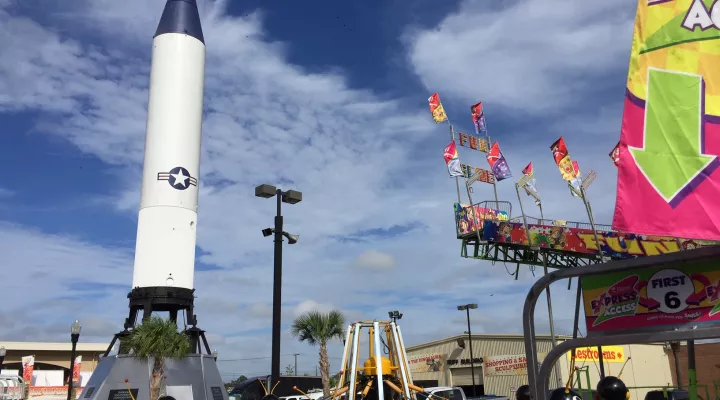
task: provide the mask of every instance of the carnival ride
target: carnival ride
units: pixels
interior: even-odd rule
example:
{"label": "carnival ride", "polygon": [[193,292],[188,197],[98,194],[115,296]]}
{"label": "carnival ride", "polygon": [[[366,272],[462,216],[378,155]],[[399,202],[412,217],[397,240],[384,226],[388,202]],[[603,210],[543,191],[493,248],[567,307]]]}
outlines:
{"label": "carnival ride", "polygon": [[[332,394],[333,400],[344,395],[346,400],[391,400],[428,398],[421,387],[414,385],[400,328],[394,321],[375,321],[356,322],[347,327],[341,374],[338,387]],[[368,335],[368,356],[360,368],[361,354],[361,337],[365,331]],[[418,394],[424,397],[416,396]]]}
{"label": "carnival ride", "polygon": [[587,223],[537,218],[528,216],[512,217],[512,204],[506,201],[489,200],[472,205],[455,203],[454,207],[456,223],[457,237],[462,242],[461,257],[516,264],[516,270],[522,264],[552,268],[569,268],[589,265],[605,261],[651,256],[704,247],[717,244],[716,242],[659,236],[649,236],[615,231],[608,225],[597,224]]}
{"label": "carnival ride", "polygon": [[[457,201],[454,205],[457,238],[461,241],[461,257],[515,264],[515,280],[519,275],[520,265],[543,266],[545,276],[538,280],[528,294],[523,317],[528,367],[528,380],[534,400],[547,399],[549,370],[562,353],[569,351],[574,364],[575,348],[583,345],[598,346],[598,360],[601,383],[605,381],[602,345],[640,343],[665,338],[669,340],[688,339],[688,351],[694,353],[694,340],[720,336],[717,327],[678,333],[673,331],[702,322],[713,322],[720,311],[720,281],[713,283],[702,268],[693,270],[692,266],[680,277],[689,285],[683,298],[668,298],[679,294],[669,289],[665,289],[664,308],[657,317],[663,299],[654,298],[648,303],[647,280],[638,281],[638,275],[625,276],[592,301],[585,292],[586,281],[592,282],[592,276],[613,272],[646,274],[649,266],[664,264],[664,260],[677,267],[655,272],[660,274],[687,269],[682,262],[692,259],[697,251],[710,250],[709,258],[720,259],[720,242],[663,236],[644,235],[618,231],[608,225],[596,224],[586,191],[597,176],[592,170],[583,177],[578,162],[571,159],[565,142],[562,136],[550,146],[554,160],[572,195],[584,203],[589,223],[544,219],[542,201],[536,188],[533,166],[531,162],[522,170],[523,176],[514,183],[521,216],[512,216],[512,203],[498,199],[497,183],[513,176],[497,142],[490,141],[481,102],[470,107],[476,136],[454,131],[440,100],[436,92],[428,100],[435,123],[448,122],[451,142],[444,148],[444,158],[449,174],[456,182]],[[567,277],[569,290],[573,276],[578,278],[572,339],[557,345],[553,319],[550,283]],[[534,317],[535,302],[542,292],[546,293],[550,332],[554,348],[543,363],[539,363],[535,342]],[[485,154],[490,171],[461,163],[455,137],[460,145]],[[578,340],[581,301],[584,292],[588,327],[603,323],[608,333],[588,332],[588,336],[601,335]],[[473,202],[473,185],[476,181],[493,185],[494,200]],[[525,212],[521,191],[533,198],[540,211],[540,218],[532,217]],[[566,386],[553,391],[549,398],[576,398],[570,390],[574,370]],[[690,398],[697,400],[697,383],[693,366],[689,368]],[[620,156],[618,143],[609,156],[617,167]],[[638,326],[623,326],[624,316],[635,317],[637,308],[639,314],[633,322]],[[468,201],[463,204],[460,187],[465,186]],[[679,316],[674,314],[686,309],[692,311]],[[588,300],[595,305],[587,309]],[[591,288],[590,292],[598,292],[599,288]],[[549,274],[550,267],[557,270]]]}

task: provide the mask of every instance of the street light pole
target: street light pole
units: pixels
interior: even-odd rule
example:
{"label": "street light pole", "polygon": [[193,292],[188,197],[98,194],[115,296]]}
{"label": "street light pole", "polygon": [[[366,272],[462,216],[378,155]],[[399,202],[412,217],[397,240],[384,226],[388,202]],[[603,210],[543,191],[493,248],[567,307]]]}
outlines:
{"label": "street light pole", "polygon": [[302,200],[302,193],[294,190],[289,190],[285,192],[271,185],[263,184],[255,188],[255,194],[257,197],[272,198],[274,195],[277,199],[277,208],[274,223],[274,229],[270,232],[266,232],[270,229],[263,229],[263,235],[268,236],[274,233],[274,261],[273,284],[273,301],[272,334],[271,375],[271,386],[279,381],[280,371],[280,342],[281,320],[281,299],[282,277],[282,249],[283,235],[289,238],[289,244],[297,243],[297,236],[291,235],[283,231],[282,201],[291,204],[296,204]]}
{"label": "street light pole", "polygon": [[72,345],[71,352],[70,373],[69,380],[67,400],[74,400],[74,397],[72,396],[73,388],[73,379],[75,364],[76,350],[76,346],[79,340],[81,329],[81,325],[78,320],[74,320],[76,321],[71,325],[71,341]]}
{"label": "street light pole", "polygon": [[478,308],[477,304],[471,303],[472,304],[461,305],[456,308],[461,311],[466,311],[467,318],[469,346],[470,356],[470,363],[472,379],[472,391],[473,397],[476,397],[475,377],[474,370],[474,362],[473,343],[471,331],[470,317],[469,310]]}
{"label": "street light pole", "polygon": [[300,353],[297,353],[293,354],[295,360],[294,367],[294,375],[296,376],[300,375],[298,374],[297,365],[297,357],[299,354]]}
{"label": "street light pole", "polygon": [[281,300],[282,278],[282,243],[283,219],[281,207],[282,191],[278,189],[276,190],[277,204],[277,209],[274,224],[275,233],[274,238],[274,267],[273,290],[273,305],[272,328],[272,348],[271,369],[272,385],[278,382],[280,374],[280,345],[281,317]]}

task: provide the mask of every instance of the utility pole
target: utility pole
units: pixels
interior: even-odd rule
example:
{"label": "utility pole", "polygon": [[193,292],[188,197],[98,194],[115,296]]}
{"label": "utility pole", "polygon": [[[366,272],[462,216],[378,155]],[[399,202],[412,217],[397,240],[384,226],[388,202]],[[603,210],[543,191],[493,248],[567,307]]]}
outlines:
{"label": "utility pole", "polygon": [[294,374],[295,376],[299,376],[297,364],[297,357],[299,354],[300,353],[295,353],[294,355],[293,353],[294,359]]}

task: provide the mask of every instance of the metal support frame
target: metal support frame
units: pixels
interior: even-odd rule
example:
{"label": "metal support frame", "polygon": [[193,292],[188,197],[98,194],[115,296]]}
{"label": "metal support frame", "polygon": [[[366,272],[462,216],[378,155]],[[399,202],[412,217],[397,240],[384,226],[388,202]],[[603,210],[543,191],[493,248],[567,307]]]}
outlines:
{"label": "metal support frame", "polygon": [[[533,249],[528,246],[514,244],[483,241],[478,242],[475,237],[462,239],[461,256],[465,258],[472,258],[489,261],[511,263],[515,264],[520,263],[529,265],[560,269],[566,268],[585,267],[602,262],[596,255],[579,253],[570,253],[562,251],[544,248],[540,249]],[[543,254],[547,257],[546,264],[543,263]]]}
{"label": "metal support frame", "polygon": [[720,247],[713,246],[694,250],[640,258],[615,261],[583,268],[560,269],[542,277],[532,286],[526,298],[523,311],[523,329],[528,368],[528,382],[535,400],[547,400],[549,392],[548,381],[553,364],[566,352],[579,347],[672,341],[683,340],[700,340],[720,337],[720,326],[710,324],[692,329],[677,329],[671,326],[656,327],[645,332],[623,333],[610,333],[566,341],[560,344],[548,353],[540,367],[536,369],[538,363],[537,346],[535,336],[534,312],[537,301],[546,288],[555,281],[575,277],[595,276],[615,272],[622,272],[648,268],[660,268],[666,265],[675,266],[680,263],[716,258],[720,260]]}
{"label": "metal support frame", "polygon": [[[380,400],[384,399],[385,384],[384,380],[389,375],[394,375],[400,383],[405,399],[411,400],[415,398],[411,391],[413,384],[412,375],[407,362],[407,357],[400,328],[394,321],[376,321],[364,321],[352,323],[349,327],[345,342],[340,387],[348,386],[347,394],[347,400],[356,400],[358,389],[358,366],[363,360],[360,354],[360,339],[363,329],[368,329],[370,334],[369,339],[369,350],[375,360],[375,375],[373,379],[378,398]],[[387,357],[399,367],[397,370],[384,371],[382,363],[383,355],[383,343],[380,334],[386,335],[386,344],[391,350]]]}

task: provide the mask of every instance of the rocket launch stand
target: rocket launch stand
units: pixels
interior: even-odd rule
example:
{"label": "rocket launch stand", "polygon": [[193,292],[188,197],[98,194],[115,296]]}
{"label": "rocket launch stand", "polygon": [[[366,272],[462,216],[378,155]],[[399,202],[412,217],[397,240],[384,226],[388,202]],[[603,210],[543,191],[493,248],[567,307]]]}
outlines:
{"label": "rocket launch stand", "polygon": [[[423,389],[414,385],[407,361],[407,357],[400,329],[395,322],[380,321],[357,322],[350,325],[347,329],[340,381],[340,388],[333,393],[332,398],[339,398],[343,393],[347,393],[347,400],[415,400],[415,392],[422,392]],[[368,333],[369,358],[364,361],[363,367],[359,367],[360,357],[360,346],[361,332],[364,328]]]}
{"label": "rocket launch stand", "polygon": [[142,319],[144,320],[150,317],[153,312],[168,312],[171,320],[177,323],[178,312],[183,313],[185,324],[190,327],[183,331],[189,336],[191,343],[191,354],[202,354],[203,348],[208,355],[212,354],[207,340],[205,336],[205,331],[197,327],[197,317],[194,313],[194,289],[167,287],[148,287],[144,288],[136,287],[128,294],[129,304],[129,315],[124,324],[124,330],[115,335],[104,355],[108,355],[117,341],[122,339],[130,334],[132,328],[136,325],[138,313],[142,310],[143,314]]}

